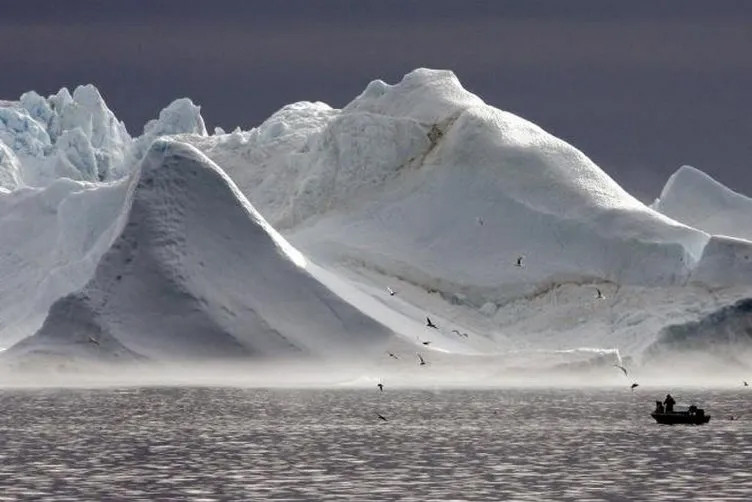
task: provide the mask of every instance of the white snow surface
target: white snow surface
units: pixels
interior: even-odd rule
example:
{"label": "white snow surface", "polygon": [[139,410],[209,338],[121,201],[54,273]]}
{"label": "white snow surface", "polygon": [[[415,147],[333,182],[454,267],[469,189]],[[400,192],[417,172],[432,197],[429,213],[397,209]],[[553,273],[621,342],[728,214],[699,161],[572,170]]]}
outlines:
{"label": "white snow surface", "polygon": [[20,182],[20,167],[19,162],[12,150],[9,148],[0,140],[0,190],[8,192],[13,190],[19,186]]}
{"label": "white snow surface", "polygon": [[[599,280],[638,285],[673,285],[686,283],[709,236],[652,211],[623,190],[581,152],[521,118],[486,105],[479,98],[464,90],[452,72],[421,69],[407,75],[393,87],[377,80],[340,112],[306,102],[284,109],[249,134],[187,139],[221,164],[270,221],[317,261],[379,270],[412,283],[449,294],[463,294],[479,307],[488,301],[502,302],[563,282],[588,282]],[[523,255],[523,268],[513,265]]]}
{"label": "white snow surface", "polygon": [[51,304],[59,298],[84,286],[91,276],[99,260],[111,242],[117,217],[125,200],[125,186],[123,182],[97,185],[61,178],[43,188],[20,188],[8,193],[0,193],[0,344],[5,345],[33,333],[41,325]]}
{"label": "white snow surface", "polygon": [[[0,232],[0,270],[0,276],[12,278],[0,291],[10,303],[0,305],[0,341],[32,333],[57,297],[41,330],[9,352],[47,351],[125,359],[324,355],[387,345],[392,350],[420,350],[429,359],[484,355],[519,366],[544,360],[566,365],[621,361],[621,354],[638,359],[668,325],[705,319],[749,294],[751,280],[748,242],[721,228],[710,215],[718,207],[741,223],[748,199],[704,179],[704,174],[684,169],[673,176],[653,210],[632,197],[580,151],[521,118],[488,105],[464,88],[452,72],[419,68],[392,86],[377,79],[341,111],[318,101],[288,104],[254,130],[208,135],[198,107],[186,98],[175,101],[144,128],[144,135],[130,142],[115,129],[98,128],[123,140],[123,164],[112,172],[130,177],[114,183],[50,182],[42,188],[26,188],[28,174],[43,163],[47,177],[90,179],[93,159],[100,174],[99,149],[82,120],[72,120],[62,129],[59,110],[77,100],[64,90],[46,100],[29,93],[20,102],[0,102],[0,137],[11,154],[0,158]],[[42,279],[62,270],[68,278],[39,294]],[[679,196],[691,188],[703,202],[697,210]],[[424,326],[428,315],[439,328]],[[84,343],[89,335],[101,344]]]}
{"label": "white snow surface", "polygon": [[711,234],[728,236],[752,241],[752,199],[746,196],[733,191],[698,169],[685,165],[675,172],[668,180],[659,197],[654,203],[652,207],[671,218]]}
{"label": "white snow surface", "polygon": [[220,168],[192,147],[169,140],[154,141],[141,166],[131,177],[118,237],[100,261],[92,280],[79,292],[66,296],[53,305],[39,333],[15,346],[10,352],[102,352],[127,358],[139,356],[160,360],[175,360],[253,356],[307,356],[327,357],[385,347],[393,333],[338,297],[305,271],[305,259],[265,222]]}

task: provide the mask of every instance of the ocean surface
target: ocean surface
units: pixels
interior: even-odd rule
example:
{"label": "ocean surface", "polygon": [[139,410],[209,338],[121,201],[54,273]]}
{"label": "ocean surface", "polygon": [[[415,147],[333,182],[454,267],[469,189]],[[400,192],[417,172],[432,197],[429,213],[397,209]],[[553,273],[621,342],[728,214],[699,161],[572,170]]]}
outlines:
{"label": "ocean surface", "polygon": [[270,390],[226,388],[160,388],[0,390],[0,500],[585,500],[752,500],[752,390],[741,387],[737,390],[670,389],[679,403],[697,403],[713,416],[706,426],[658,426],[649,415],[655,401],[667,393],[663,388],[575,390],[515,389],[493,390],[412,390],[398,389]]}

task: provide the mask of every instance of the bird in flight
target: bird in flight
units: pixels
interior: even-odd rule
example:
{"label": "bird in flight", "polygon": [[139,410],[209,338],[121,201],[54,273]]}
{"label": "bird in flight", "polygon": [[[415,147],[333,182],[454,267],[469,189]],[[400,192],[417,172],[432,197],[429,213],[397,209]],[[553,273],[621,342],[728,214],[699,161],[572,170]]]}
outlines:
{"label": "bird in flight", "polygon": [[605,296],[604,296],[599,288],[596,288],[596,299],[605,299]]}
{"label": "bird in flight", "polygon": [[386,422],[387,420],[384,416],[379,413],[377,413],[378,418],[381,420]]}
{"label": "bird in flight", "polygon": [[389,357],[393,358],[394,359],[398,360],[399,358],[396,354],[392,352],[388,352]]}
{"label": "bird in flight", "polygon": [[393,296],[397,293],[394,290],[389,287],[385,288],[390,296]]}
{"label": "bird in flight", "polygon": [[378,383],[377,386],[382,393],[383,391],[383,387],[384,387],[382,383]]}
{"label": "bird in flight", "polygon": [[422,343],[424,346],[428,346],[433,342],[429,341],[422,341]]}
{"label": "bird in flight", "polygon": [[428,316],[426,318],[426,326],[430,328],[438,329],[437,325],[436,325],[432,322]]}
{"label": "bird in flight", "polygon": [[618,364],[614,364],[614,367],[616,367],[620,369],[626,375],[624,376],[628,376],[628,372],[626,368],[623,366]]}
{"label": "bird in flight", "polygon": [[743,381],[743,385],[746,387],[750,386],[749,385],[747,381]]}
{"label": "bird in flight", "polygon": [[640,385],[636,382],[631,384],[630,388],[632,391],[637,387]]}
{"label": "bird in flight", "polygon": [[517,267],[521,267],[523,266],[523,262],[524,256],[519,256],[516,261],[516,265]]}
{"label": "bird in flight", "polygon": [[420,354],[417,354],[417,356],[419,360],[419,365],[422,366],[427,364]]}
{"label": "bird in flight", "polygon": [[88,337],[88,342],[96,345],[99,346],[100,344],[99,340],[91,336]]}

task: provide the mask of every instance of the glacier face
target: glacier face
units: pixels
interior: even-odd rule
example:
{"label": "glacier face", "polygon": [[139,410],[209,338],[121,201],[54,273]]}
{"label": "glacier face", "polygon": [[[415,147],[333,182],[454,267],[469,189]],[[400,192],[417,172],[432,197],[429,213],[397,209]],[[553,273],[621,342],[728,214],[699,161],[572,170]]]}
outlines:
{"label": "glacier face", "polygon": [[[544,353],[557,361],[589,353],[600,359],[624,353],[638,358],[662,338],[665,326],[705,318],[746,296],[752,277],[746,236],[725,237],[702,215],[733,198],[731,214],[740,222],[748,212],[746,204],[692,172],[674,176],[652,209],[634,199],[580,151],[521,118],[492,107],[464,89],[452,72],[418,69],[393,86],[377,80],[340,111],[318,101],[286,105],[256,129],[208,135],[199,108],[186,98],[176,100],[145,126],[143,135],[132,140],[91,85],[44,98],[29,92],[18,102],[0,102],[0,110],[12,117],[0,134],[0,203],[0,227],[12,228],[13,241],[0,236],[0,274],[13,279],[0,292],[10,307],[0,310],[0,339],[14,340],[44,323],[43,327],[11,352],[49,351],[97,357],[102,352],[128,360],[324,353],[359,350],[365,344],[406,343],[439,354],[483,354],[510,359]],[[689,188],[708,200],[698,212],[681,198]],[[440,326],[435,330],[424,329],[426,313]],[[88,335],[100,340],[101,346],[84,343]]]}

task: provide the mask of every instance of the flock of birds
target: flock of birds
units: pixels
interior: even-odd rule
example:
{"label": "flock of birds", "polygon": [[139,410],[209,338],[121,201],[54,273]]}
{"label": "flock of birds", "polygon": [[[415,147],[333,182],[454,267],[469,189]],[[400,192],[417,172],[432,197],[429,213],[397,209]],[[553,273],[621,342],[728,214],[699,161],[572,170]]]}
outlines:
{"label": "flock of birds", "polygon": [[[433,329],[439,329],[438,325],[432,321],[430,317],[426,315],[426,322],[425,327]],[[515,266],[520,268],[524,267],[525,256],[520,254],[515,261]],[[453,328],[450,332],[462,338],[469,338],[469,334]],[[595,298],[602,301],[606,298],[600,289],[596,287],[596,293]],[[425,366],[427,363],[421,354],[417,353],[417,357],[419,366]],[[398,292],[387,286],[386,290],[389,296],[395,296]],[[391,359],[399,360],[399,356],[395,353],[390,351],[386,353]],[[429,340],[422,340],[418,337],[418,341],[426,347],[433,343]],[[622,370],[628,378],[628,371],[624,366],[617,364],[616,366]],[[384,384],[380,382],[376,384],[380,392],[384,391]],[[383,421],[388,421],[382,414],[377,413],[378,418]],[[640,384],[633,382],[630,387],[632,391]],[[480,225],[484,224],[482,218],[477,218]]]}

